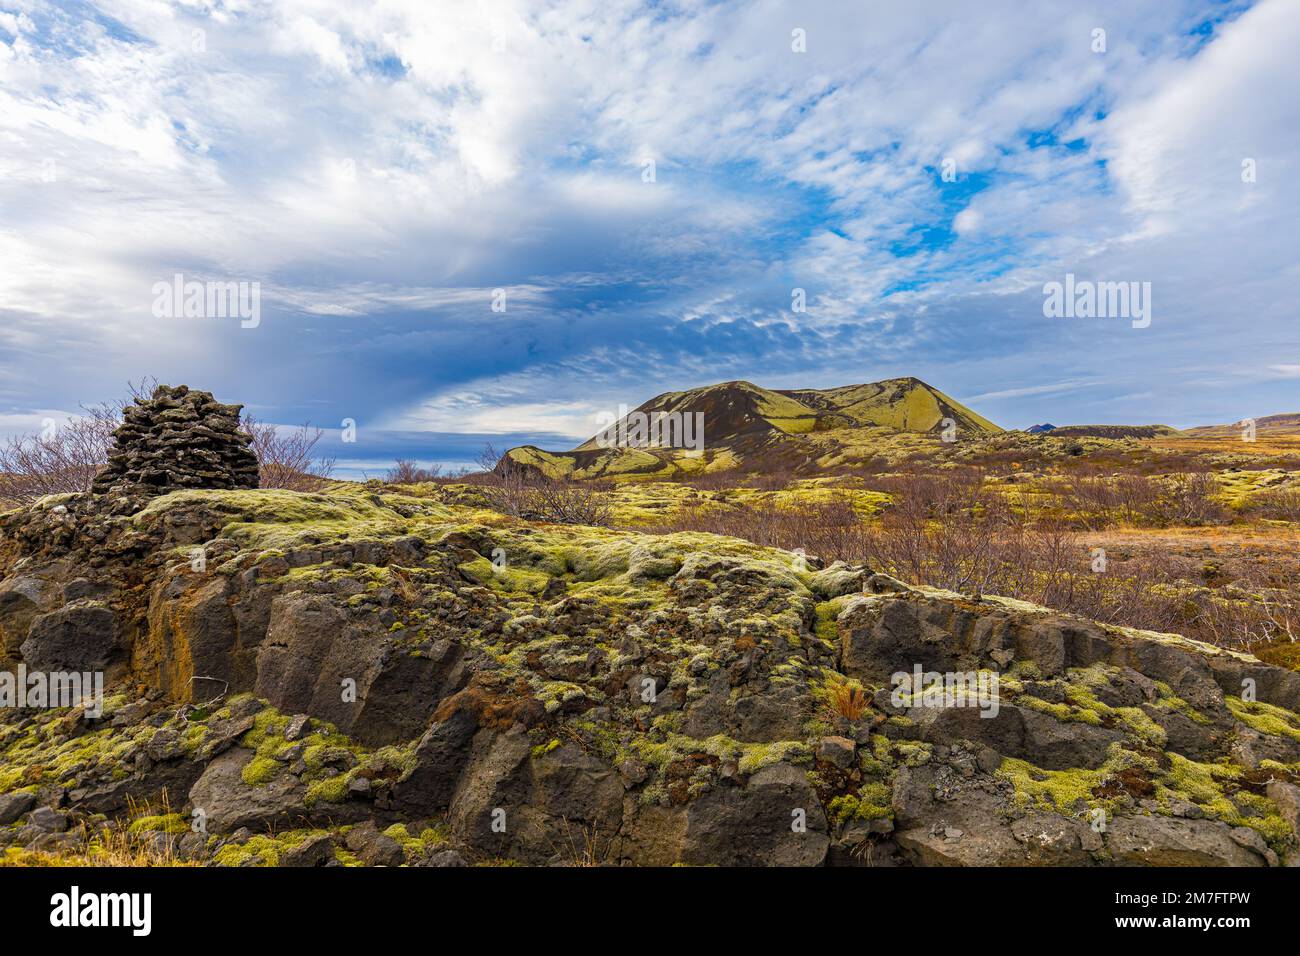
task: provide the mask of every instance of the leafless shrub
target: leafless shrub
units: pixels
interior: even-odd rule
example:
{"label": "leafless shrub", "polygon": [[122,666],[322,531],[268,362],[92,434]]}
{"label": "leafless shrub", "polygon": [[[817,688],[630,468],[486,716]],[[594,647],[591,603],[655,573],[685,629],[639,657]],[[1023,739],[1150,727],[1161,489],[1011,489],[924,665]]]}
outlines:
{"label": "leafless shrub", "polygon": [[390,484],[417,484],[435,481],[441,476],[442,472],[441,466],[435,465],[428,468],[419,467],[413,460],[400,458],[395,461],[394,466],[387,472],[383,480]]}
{"label": "leafless shrub", "polygon": [[1164,478],[1130,474],[1099,476],[1072,476],[1056,482],[1053,488],[1069,522],[1090,530],[1099,530],[1120,525],[1160,527],[1219,524],[1230,519],[1231,513],[1217,498],[1218,488],[1213,476],[1203,470]]}
{"label": "leafless shrub", "polygon": [[1199,526],[1226,523],[1232,514],[1218,499],[1218,485],[1213,475],[1202,471],[1178,476],[1171,480],[1168,492],[1162,499],[1163,507],[1162,517],[1166,525],[1183,526]]}
{"label": "leafless shrub", "polygon": [[740,487],[766,491],[776,491],[785,490],[791,487],[798,477],[788,463],[778,463],[770,470],[750,471],[738,479],[731,487]]}
{"label": "leafless shrub", "polygon": [[582,482],[558,480],[540,480],[531,488],[528,508],[542,520],[560,523],[604,526],[610,524],[611,518],[607,485],[599,482]]}
{"label": "leafless shrub", "polygon": [[[650,531],[694,530],[721,533],[788,550],[803,549],[828,561],[842,560],[880,570],[914,584],[927,584],[965,593],[1009,596],[1113,624],[1182,634],[1226,646],[1240,647],[1300,634],[1300,594],[1269,588],[1267,581],[1239,581],[1231,593],[1189,585],[1186,568],[1155,550],[1099,574],[1092,569],[1092,551],[1076,526],[1067,526],[1051,513],[1010,507],[1000,495],[985,490],[978,474],[955,473],[951,476],[893,475],[880,485],[894,497],[891,506],[875,520],[863,520],[847,503],[837,500],[788,506],[720,506],[679,513],[671,521]],[[1108,498],[1091,499],[1135,514],[1154,507],[1149,486],[1135,484]],[[1197,481],[1173,492],[1177,515],[1184,519],[1204,517],[1200,509],[1212,488]],[[1169,498],[1159,504],[1164,520],[1169,520]],[[1191,503],[1177,501],[1181,492]]]}
{"label": "leafless shrub", "polygon": [[784,507],[769,503],[746,505],[719,504],[679,513],[668,523],[647,530],[653,533],[670,533],[676,531],[703,532],[743,538],[764,546],[803,551],[821,556],[860,553],[866,527],[849,500],[837,497],[815,505]]}
{"label": "leafless shrub", "polygon": [[112,443],[112,430],[117,423],[91,416],[73,418],[64,424],[39,433],[8,438],[0,447],[0,503],[8,507],[32,501],[45,495],[86,491],[105,462]]}
{"label": "leafless shrub", "polygon": [[1190,604],[1192,621],[1187,629],[1207,642],[1226,647],[1244,649],[1262,643],[1281,640],[1294,641],[1300,633],[1300,605],[1263,598],[1241,601],[1229,601],[1215,595],[1206,595]]}
{"label": "leafless shrub", "polygon": [[1155,479],[1140,475],[1125,474],[1121,475],[1092,476],[1075,475],[1055,483],[1054,490],[1070,522],[1088,530],[1099,530],[1117,525],[1150,523],[1149,517],[1158,513],[1162,489]]}
{"label": "leafless shrub", "polygon": [[312,491],[322,486],[334,469],[334,459],[315,456],[315,447],[323,436],[323,430],[306,423],[298,428],[282,432],[276,425],[260,421],[246,413],[241,420],[242,429],[252,437],[251,448],[259,462],[260,487],[301,491]]}
{"label": "leafless shrub", "polygon": [[682,484],[700,491],[711,491],[728,489],[738,487],[744,480],[744,476],[737,469],[726,469],[719,471],[697,473],[681,480]]}
{"label": "leafless shrub", "polygon": [[547,477],[535,468],[523,467],[502,459],[489,443],[478,459],[484,471],[471,477],[492,509],[519,518],[557,523],[605,526],[610,524],[612,515],[607,483],[592,480],[580,481]]}
{"label": "leafless shrub", "polygon": [[157,383],[157,379],[147,378],[127,383],[128,399],[82,407],[82,413],[59,425],[50,420],[42,431],[8,438],[0,446],[0,506],[11,507],[30,502],[45,495],[87,491],[99,470],[106,464],[113,445],[113,432],[120,423],[123,409],[133,401],[148,396]]}
{"label": "leafless shrub", "polygon": [[1261,518],[1294,522],[1300,522],[1300,487],[1267,489],[1255,495],[1248,508],[1251,514]]}

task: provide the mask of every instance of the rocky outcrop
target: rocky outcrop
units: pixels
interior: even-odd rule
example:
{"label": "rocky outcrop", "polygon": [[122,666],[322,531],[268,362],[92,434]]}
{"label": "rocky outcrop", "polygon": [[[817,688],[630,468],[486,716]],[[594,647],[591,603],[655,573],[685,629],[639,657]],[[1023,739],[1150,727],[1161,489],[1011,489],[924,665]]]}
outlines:
{"label": "rocky outcrop", "polygon": [[[11,661],[34,669],[104,669],[110,682],[104,710],[0,710],[0,821],[0,842],[70,852],[83,830],[120,821],[172,853],[224,865],[461,865],[466,862],[772,865],[1275,865],[1296,860],[1300,770],[1300,675],[1182,637],[1111,627],[1015,601],[909,587],[883,575],[707,535],[652,536],[506,520],[463,503],[462,491],[432,488],[422,497],[341,483],[320,494],[254,490],[175,491],[126,516],[95,495],[62,497],[0,518],[0,632]],[[899,693],[898,674],[977,677],[948,694]]]}
{"label": "rocky outcrop", "polygon": [[250,447],[252,438],[240,429],[239,417],[242,406],[217,403],[210,393],[177,386],[158,385],[148,399],[140,399],[123,410],[123,422],[114,432],[115,443],[106,468],[96,476],[92,490],[98,494],[137,495],[152,496],[183,488],[255,488],[258,483],[258,462]]}

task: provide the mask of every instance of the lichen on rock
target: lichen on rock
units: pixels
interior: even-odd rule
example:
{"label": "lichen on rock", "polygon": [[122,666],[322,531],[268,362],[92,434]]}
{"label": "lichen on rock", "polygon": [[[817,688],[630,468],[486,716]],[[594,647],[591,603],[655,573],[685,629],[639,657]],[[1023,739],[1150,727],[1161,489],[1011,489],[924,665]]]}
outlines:
{"label": "lichen on rock", "polygon": [[[221,865],[459,865],[466,862],[674,864],[1130,864],[1150,860],[1253,866],[1296,859],[1294,786],[1300,781],[1300,675],[1184,638],[1110,627],[1018,601],[910,587],[857,566],[821,567],[804,556],[709,534],[666,535],[532,523],[496,515],[456,490],[415,494],[339,482],[313,494],[249,489],[175,489],[125,517],[93,494],[66,499],[80,520],[70,529],[41,503],[0,519],[0,629],[10,661],[72,666],[101,650],[112,678],[105,714],[5,709],[0,718],[0,842],[23,848],[57,843],[42,808],[98,828],[117,825],[182,859]],[[997,717],[966,706],[929,706],[917,694],[891,700],[891,675],[914,668],[997,674]],[[1257,689],[1257,701],[1240,699],[1244,679]]]}

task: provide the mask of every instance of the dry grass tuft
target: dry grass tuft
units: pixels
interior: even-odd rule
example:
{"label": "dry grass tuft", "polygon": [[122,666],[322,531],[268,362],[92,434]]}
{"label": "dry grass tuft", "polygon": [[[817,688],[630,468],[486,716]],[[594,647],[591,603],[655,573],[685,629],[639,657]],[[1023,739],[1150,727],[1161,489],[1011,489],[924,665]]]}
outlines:
{"label": "dry grass tuft", "polygon": [[829,681],[824,690],[826,707],[834,714],[852,721],[860,720],[872,703],[864,687],[855,680],[843,679]]}

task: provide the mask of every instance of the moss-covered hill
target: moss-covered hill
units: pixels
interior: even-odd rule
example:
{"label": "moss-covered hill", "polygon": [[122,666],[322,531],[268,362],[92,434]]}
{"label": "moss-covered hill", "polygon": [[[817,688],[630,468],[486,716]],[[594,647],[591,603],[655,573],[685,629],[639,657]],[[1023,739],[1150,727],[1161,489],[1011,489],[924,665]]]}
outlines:
{"label": "moss-covered hill", "polygon": [[[845,462],[878,456],[899,435],[912,436],[916,447],[930,447],[939,441],[997,434],[1002,429],[916,378],[897,378],[874,383],[821,390],[769,390],[744,381],[729,382],[683,392],[664,393],[644,403],[613,425],[569,452],[548,452],[530,445],[510,449],[500,467],[521,466],[555,478],[626,478],[669,477],[738,468],[808,468],[833,460]],[[637,420],[697,420],[703,428],[687,436],[703,440],[684,446],[672,438],[638,435]]]}
{"label": "moss-covered hill", "polygon": [[[11,863],[76,858],[177,860],[224,865],[543,863],[704,864],[1144,864],[1270,865],[1295,860],[1300,788],[1300,675],[1175,636],[1104,626],[1015,601],[907,587],[877,573],[706,534],[655,535],[515,521],[433,489],[426,498],[341,482],[318,494],[266,491],[196,491],[168,494],[133,514],[108,514],[101,499],[69,495],[0,517],[0,636],[9,667],[103,670],[109,678],[107,709],[0,710],[0,844]],[[991,695],[892,695],[892,675],[913,670],[998,676]]]}

